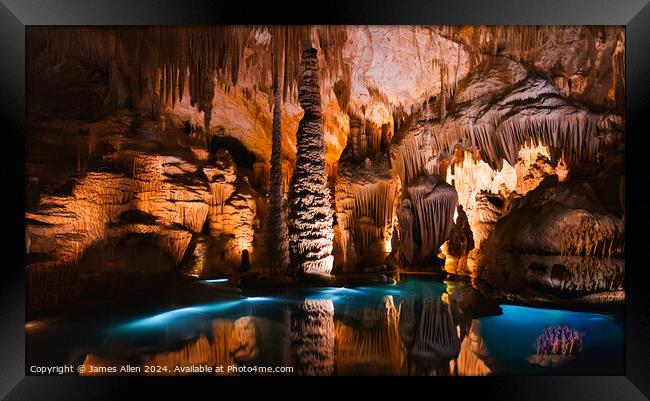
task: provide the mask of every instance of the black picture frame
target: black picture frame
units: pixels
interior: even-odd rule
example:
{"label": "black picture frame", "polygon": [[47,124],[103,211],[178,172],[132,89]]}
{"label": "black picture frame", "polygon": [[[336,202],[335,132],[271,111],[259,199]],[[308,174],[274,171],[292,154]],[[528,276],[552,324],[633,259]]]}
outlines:
{"label": "black picture frame", "polygon": [[[650,200],[645,189],[645,163],[650,133],[647,128],[650,117],[650,0],[498,0],[494,1],[468,0],[440,1],[390,0],[325,1],[292,5],[269,1],[256,5],[235,1],[76,0],[55,1],[41,0],[0,0],[0,104],[3,157],[0,161],[0,202],[3,219],[3,254],[5,262],[0,271],[0,396],[13,400],[123,399],[134,397],[134,387],[145,386],[147,399],[159,398],[153,393],[167,394],[179,386],[196,395],[201,387],[213,393],[230,385],[245,389],[242,379],[228,378],[179,382],[175,378],[97,377],[45,377],[25,376],[24,301],[24,203],[25,55],[25,27],[29,25],[185,25],[208,24],[378,24],[599,25],[624,25],[626,30],[626,176],[626,238],[626,375],[601,377],[530,377],[452,378],[440,379],[440,385],[458,394],[471,390],[479,394],[505,400],[643,400],[650,396],[650,298],[645,288],[648,267],[643,264]],[[389,378],[371,386],[385,394],[415,385],[431,389],[438,384],[413,378],[394,386]],[[255,385],[272,385],[281,393],[268,393],[267,398],[285,397],[289,386],[296,382],[315,380],[278,378],[279,380],[258,379]],[[319,396],[347,392],[337,385],[314,383]]]}

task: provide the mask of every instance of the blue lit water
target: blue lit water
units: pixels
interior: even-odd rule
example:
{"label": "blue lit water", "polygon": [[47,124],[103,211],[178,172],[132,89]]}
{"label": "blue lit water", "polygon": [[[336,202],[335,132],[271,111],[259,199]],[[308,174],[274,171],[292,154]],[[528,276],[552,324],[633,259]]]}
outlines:
{"label": "blue lit water", "polygon": [[[67,362],[99,361],[103,363],[160,364],[233,364],[245,366],[292,366],[295,374],[386,374],[413,375],[494,374],[499,375],[624,374],[624,324],[621,316],[493,304],[465,284],[441,282],[423,278],[407,278],[393,285],[372,285],[349,288],[328,287],[297,290],[271,296],[248,296],[223,292],[220,299],[145,313],[135,316],[114,317],[107,322],[94,322],[88,327],[76,327],[77,336],[43,330],[31,334],[32,355],[39,353],[38,338],[47,336],[50,346],[59,336],[67,338],[67,346],[62,346],[56,358],[68,358]],[[545,328],[565,326],[580,333],[582,348],[575,350],[557,366],[542,366],[528,361],[536,352],[535,341]],[[212,280],[196,284],[228,289],[230,284],[224,280]]]}

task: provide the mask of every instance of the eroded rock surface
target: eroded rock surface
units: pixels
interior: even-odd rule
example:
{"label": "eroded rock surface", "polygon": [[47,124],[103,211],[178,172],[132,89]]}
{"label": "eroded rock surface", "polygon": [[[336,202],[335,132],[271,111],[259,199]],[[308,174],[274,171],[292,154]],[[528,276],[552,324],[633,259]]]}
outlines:
{"label": "eroded rock surface", "polygon": [[480,271],[479,278],[492,286],[512,292],[539,289],[559,294],[565,294],[621,290],[624,285],[624,226],[622,221],[605,210],[588,183],[560,182],[552,176],[547,178],[512,210],[497,222],[493,232],[481,247]]}

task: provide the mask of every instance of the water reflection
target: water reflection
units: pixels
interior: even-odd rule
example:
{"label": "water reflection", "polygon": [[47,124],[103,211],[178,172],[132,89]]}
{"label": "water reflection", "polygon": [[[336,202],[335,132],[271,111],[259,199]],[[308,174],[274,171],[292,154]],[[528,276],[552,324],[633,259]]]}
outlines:
{"label": "water reflection", "polygon": [[399,312],[395,306],[392,294],[383,297],[383,303],[375,305],[366,305],[362,308],[346,307],[341,317],[336,323],[336,352],[337,358],[336,373],[340,375],[351,375],[361,373],[369,375],[401,375],[405,356],[405,350],[399,331]]}
{"label": "water reflection", "polygon": [[291,313],[290,325],[291,355],[296,374],[301,375],[329,375],[334,374],[335,347],[334,306],[332,300],[313,300],[309,299],[292,308]]}
{"label": "water reflection", "polygon": [[[312,289],[274,297],[243,297],[176,309],[110,325],[109,329],[85,345],[75,344],[76,349],[85,348],[83,363],[90,375],[91,366],[112,366],[127,363],[139,366],[160,366],[166,369],[142,374],[176,375],[193,374],[240,374],[240,371],[207,372],[198,370],[197,366],[291,366],[294,372],[261,374],[328,375],[478,375],[525,373],[556,373],[562,362],[582,369],[600,358],[602,366],[610,366],[617,351],[623,355],[623,338],[619,320],[595,314],[496,305],[483,297],[470,287],[448,287],[433,281],[409,280],[395,286],[383,285],[369,287]],[[585,331],[601,333],[592,335],[589,349],[582,340]],[[584,349],[580,356],[587,356],[581,365],[576,357],[577,349]]]}

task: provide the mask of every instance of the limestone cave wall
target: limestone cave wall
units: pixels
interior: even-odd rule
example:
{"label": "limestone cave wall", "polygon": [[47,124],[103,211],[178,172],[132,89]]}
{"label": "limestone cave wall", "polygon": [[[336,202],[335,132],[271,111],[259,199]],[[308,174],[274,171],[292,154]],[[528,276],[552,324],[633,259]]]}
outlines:
{"label": "limestone cave wall", "polygon": [[285,218],[276,205],[286,205],[293,266],[313,263],[317,272],[338,274],[397,269],[426,269],[469,276],[484,289],[574,295],[624,290],[624,83],[625,35],[623,27],[347,26],[269,27],[241,26],[233,27],[29,27],[28,32],[28,113],[26,183],[26,237],[27,269],[37,277],[77,263],[90,246],[136,234],[150,237],[176,268],[196,277],[266,269],[261,250],[263,228],[272,192],[274,199],[274,220]]}

